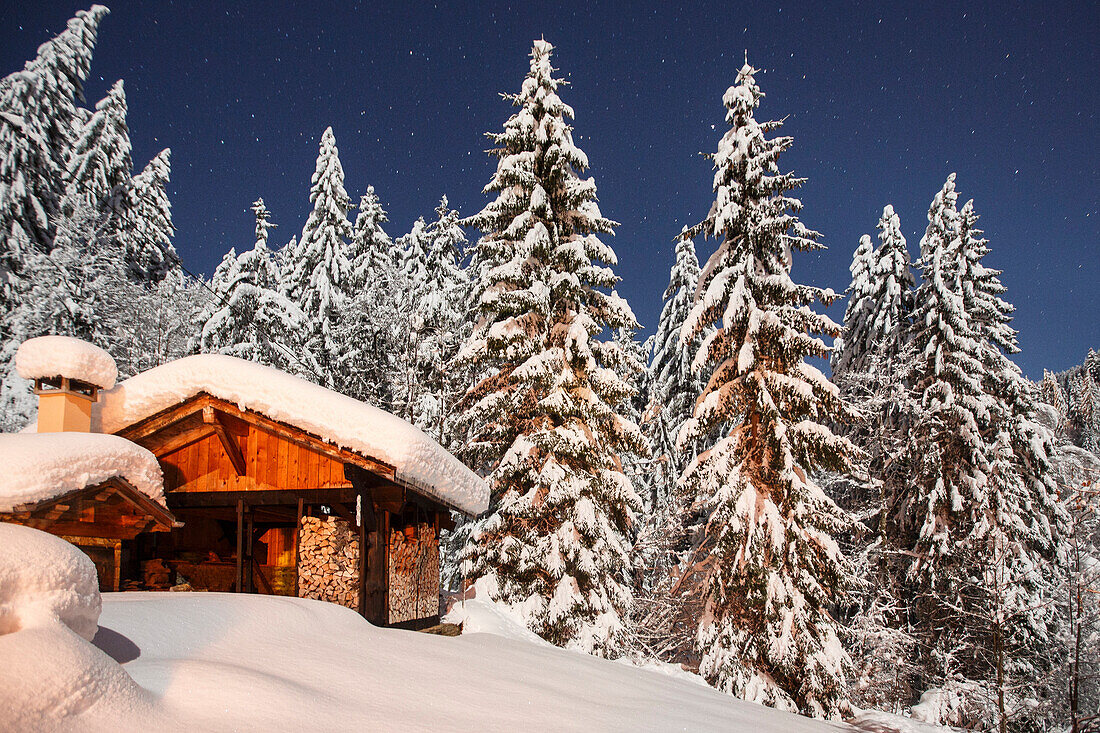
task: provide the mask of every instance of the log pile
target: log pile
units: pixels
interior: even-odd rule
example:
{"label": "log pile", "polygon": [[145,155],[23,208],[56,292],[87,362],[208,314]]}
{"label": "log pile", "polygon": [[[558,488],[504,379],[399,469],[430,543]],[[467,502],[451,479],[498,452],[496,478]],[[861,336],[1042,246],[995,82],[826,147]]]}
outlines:
{"label": "log pile", "polygon": [[151,590],[166,590],[171,587],[171,569],[165,565],[163,559],[159,558],[154,559],[142,562],[143,583],[145,588]]}
{"label": "log pile", "polygon": [[298,568],[299,597],[333,602],[354,609],[358,603],[359,581],[358,577],[359,547],[358,537],[353,527],[344,520],[332,516],[324,518],[316,517],[303,517],[300,530]]}
{"label": "log pile", "polygon": [[434,527],[429,522],[391,529],[389,551],[389,623],[395,623],[431,617],[439,615],[439,546]]}

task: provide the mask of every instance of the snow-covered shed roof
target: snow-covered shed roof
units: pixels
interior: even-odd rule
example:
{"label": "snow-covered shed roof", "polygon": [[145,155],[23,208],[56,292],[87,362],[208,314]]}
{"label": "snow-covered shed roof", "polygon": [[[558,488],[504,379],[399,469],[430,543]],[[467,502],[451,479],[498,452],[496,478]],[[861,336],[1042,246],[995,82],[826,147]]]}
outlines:
{"label": "snow-covered shed roof", "polygon": [[164,505],[162,472],[156,457],[146,449],[119,436],[92,433],[58,432],[54,433],[32,433],[0,434],[0,511],[9,512],[19,507],[52,499],[116,478],[124,479],[135,488],[158,503]]}
{"label": "snow-covered shed roof", "polygon": [[275,369],[233,357],[220,355],[197,355],[176,360],[137,375],[100,394],[99,402],[93,407],[93,430],[112,434],[202,393],[236,404],[239,409],[253,411],[278,422],[293,426],[339,447],[395,466],[397,481],[409,483],[417,491],[470,514],[479,514],[488,506],[489,485],[422,431],[388,412]]}
{"label": "snow-covered shed roof", "polygon": [[72,337],[51,335],[29,339],[22,343],[16,353],[15,362],[18,373],[22,378],[30,380],[60,376],[89,383],[103,389],[111,389],[115,384],[117,377],[117,368],[114,359],[104,350],[90,343]]}

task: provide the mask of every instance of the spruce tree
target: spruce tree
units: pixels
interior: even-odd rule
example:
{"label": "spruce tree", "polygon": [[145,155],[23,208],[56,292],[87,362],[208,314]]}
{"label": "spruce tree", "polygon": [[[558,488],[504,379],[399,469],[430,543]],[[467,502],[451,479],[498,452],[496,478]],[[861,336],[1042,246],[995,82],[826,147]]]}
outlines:
{"label": "spruce tree", "polygon": [[172,243],[175,229],[172,221],[171,208],[166,189],[170,176],[170,149],[165,149],[152,159],[141,172],[131,180],[123,206],[122,224],[117,236],[124,251],[131,277],[136,280],[158,282],[179,265],[179,258]]}
{"label": "spruce tree", "polygon": [[[108,12],[104,6],[96,5],[87,11],[79,11],[62,33],[40,46],[35,59],[28,62],[23,70],[12,74],[0,81],[0,305],[11,310],[26,260],[52,248],[55,222],[64,188],[64,172],[78,119],[76,101],[83,99],[83,82],[89,70],[99,23]],[[0,336],[8,337],[0,328]]]}
{"label": "spruce tree", "polygon": [[345,345],[337,365],[337,381],[334,386],[341,392],[396,413],[394,388],[404,345],[407,302],[402,293],[402,281],[396,266],[397,246],[381,226],[389,219],[371,185],[361,198],[352,236],[349,254],[349,289],[352,299],[339,324],[339,340]]}
{"label": "spruce tree", "polygon": [[105,98],[98,103],[94,113],[81,129],[73,144],[66,171],[66,186],[63,210],[81,203],[97,207],[108,226],[107,231],[114,235],[122,226],[123,205],[133,167],[129,134],[126,122],[127,104],[122,80],[113,85]]}
{"label": "spruce tree", "polygon": [[844,335],[835,339],[831,363],[834,372],[840,374],[854,369],[860,371],[868,351],[874,348],[873,343],[868,335],[876,304],[873,298],[872,273],[875,261],[874,250],[870,236],[865,234],[861,237],[849,269],[852,277],[851,282],[846,292],[848,300],[844,318]]}
{"label": "spruce tree", "polygon": [[828,607],[848,585],[849,568],[833,537],[851,521],[811,479],[812,470],[846,470],[855,449],[844,439],[833,435],[826,424],[848,416],[834,385],[804,359],[828,355],[818,333],[837,336],[840,326],[807,307],[813,302],[831,303],[836,297],[832,291],[795,283],[790,276],[792,250],[816,250],[818,235],[799,221],[800,202],[786,194],[805,180],[779,171],[778,157],[793,144],[790,137],[767,138],[780,122],[759,122],[753,117],[763,95],[755,83],[756,69],[746,63],[723,98],[728,126],[713,158],[715,200],[707,217],[686,234],[712,236],[719,244],[701,274],[698,298],[682,331],[681,342],[685,346],[708,330],[695,359],[696,370],[708,369],[709,379],[680,440],[697,439],[720,427],[723,437],[685,473],[686,486],[706,498],[710,513],[707,530],[711,564],[705,587],[706,603],[697,638],[701,675],[715,687],[750,700],[819,717],[838,717],[846,701],[845,676],[849,663]]}
{"label": "spruce tree", "polygon": [[697,342],[685,347],[681,345],[680,333],[694,301],[699,275],[699,265],[693,239],[679,236],[676,241],[675,261],[670,271],[669,283],[663,295],[664,304],[658,321],[650,364],[651,398],[647,410],[646,433],[652,443],[657,476],[654,484],[659,494],[653,498],[654,505],[667,505],[674,492],[675,485],[690,459],[694,458],[691,447],[681,452],[676,443],[681,428],[691,416],[703,385],[691,369]]}
{"label": "spruce tree", "polygon": [[335,375],[342,351],[339,324],[341,314],[348,302],[351,267],[348,257],[348,241],[352,235],[352,225],[348,218],[350,203],[344,184],[344,176],[333,131],[329,126],[322,135],[315,171],[311,181],[310,201],[313,207],[302,232],[293,249],[289,249],[282,264],[285,274],[283,285],[286,293],[305,315],[310,331],[303,340],[308,356],[320,366],[320,373],[302,372],[305,377],[332,386],[337,379]]}
{"label": "spruce tree", "polygon": [[[1067,517],[1058,499],[1050,462],[1055,448],[1046,430],[1037,425],[1038,391],[1008,355],[1020,351],[1011,321],[1014,308],[1001,297],[1006,291],[999,278],[1001,273],[982,264],[990,249],[978,225],[972,200],[960,210],[958,240],[964,263],[963,303],[980,338],[984,377],[983,389],[989,397],[990,411],[982,434],[990,447],[988,505],[983,508],[969,539],[970,548],[979,550],[980,565],[994,568],[999,583],[983,583],[973,590],[977,600],[994,611],[978,617],[987,621],[977,644],[981,650],[975,675],[996,684],[998,718],[1017,727],[1029,722],[1042,728],[1054,721],[1041,717],[1051,711],[1025,705],[1017,692],[1021,685],[1031,685],[1031,699],[1054,698],[1053,658],[1048,652],[1058,636],[1057,600],[1059,571],[1056,554]],[[992,659],[983,653],[993,648]]]}
{"label": "spruce tree", "polygon": [[609,657],[619,651],[625,634],[624,619],[631,605],[628,538],[640,503],[622,471],[620,453],[645,449],[641,432],[619,412],[631,391],[617,373],[630,359],[612,342],[597,339],[602,332],[637,325],[626,302],[615,293],[615,254],[599,237],[612,232],[616,224],[602,216],[597,205],[595,181],[579,177],[588,167],[587,156],[574,144],[569,121],[574,113],[557,95],[565,83],[552,75],[551,44],[539,39],[532,47],[530,69],[519,93],[507,97],[517,109],[499,133],[490,135],[499,165],[485,190],[497,197],[467,222],[485,232],[477,246],[484,280],[477,286],[479,319],[461,354],[461,361],[482,378],[464,396],[459,424],[469,437],[466,459],[489,478],[491,489],[490,510],[471,528],[464,554],[469,579],[478,579],[493,599],[513,606],[532,630],[554,643]]}
{"label": "spruce tree", "polygon": [[[957,537],[952,527],[955,516],[982,500],[986,483],[986,446],[981,434],[979,418],[988,415],[989,403],[982,387],[983,371],[980,338],[964,306],[962,278],[965,270],[957,236],[958,216],[954,173],[934,199],[928,214],[929,223],[921,243],[921,256],[918,265],[923,280],[917,291],[913,327],[914,345],[918,352],[913,374],[914,390],[924,412],[913,428],[918,473],[908,493],[899,497],[894,520],[915,554],[910,565],[910,576],[921,579],[922,591],[929,597],[951,590],[939,585],[949,580],[941,564],[951,559]],[[928,623],[938,622],[930,612],[926,617]]]}
{"label": "spruce tree", "polygon": [[388,221],[388,217],[378,198],[373,186],[368,186],[367,191],[361,198],[351,240],[350,258],[352,265],[352,282],[355,289],[370,287],[371,283],[380,280],[391,281],[394,258],[394,243],[381,226]]}
{"label": "spruce tree", "polygon": [[909,337],[909,320],[912,309],[912,291],[915,285],[905,239],[900,230],[900,221],[892,206],[887,204],[878,223],[880,246],[872,252],[870,237],[862,237],[851,267],[853,278],[849,291],[849,302],[845,317],[845,336],[834,345],[833,368],[839,374],[870,371],[872,363],[878,362],[877,370],[889,370],[890,363],[896,359]]}
{"label": "spruce tree", "polygon": [[447,428],[460,384],[452,375],[449,365],[470,332],[464,309],[470,287],[467,272],[460,266],[467,237],[459,224],[458,212],[448,207],[447,197],[443,196],[436,210],[437,217],[426,231],[428,245],[425,276],[417,302],[417,315],[413,325],[417,332],[416,368],[421,389],[421,399],[413,410],[413,421],[446,446],[451,442]]}

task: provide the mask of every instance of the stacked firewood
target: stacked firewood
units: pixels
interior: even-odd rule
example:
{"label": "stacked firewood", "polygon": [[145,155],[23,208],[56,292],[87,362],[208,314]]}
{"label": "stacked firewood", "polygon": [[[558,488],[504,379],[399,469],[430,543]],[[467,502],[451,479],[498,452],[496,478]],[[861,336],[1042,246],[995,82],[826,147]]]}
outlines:
{"label": "stacked firewood", "polygon": [[145,588],[151,590],[165,590],[171,587],[171,569],[164,563],[163,559],[157,558],[142,562],[143,583]]}
{"label": "stacked firewood", "polygon": [[358,574],[359,556],[359,541],[354,529],[344,520],[332,516],[324,518],[303,516],[300,530],[298,568],[300,597],[329,601],[351,608],[357,607],[359,584]]}
{"label": "stacked firewood", "polygon": [[439,549],[432,524],[422,523],[391,530],[389,548],[390,592],[389,600],[390,610],[389,621],[395,623],[439,615]]}

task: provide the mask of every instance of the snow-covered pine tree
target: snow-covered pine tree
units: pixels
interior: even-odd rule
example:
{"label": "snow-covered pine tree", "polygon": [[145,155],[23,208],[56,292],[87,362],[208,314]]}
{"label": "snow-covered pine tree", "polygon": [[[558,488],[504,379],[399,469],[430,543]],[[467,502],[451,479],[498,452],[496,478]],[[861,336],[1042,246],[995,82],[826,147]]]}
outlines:
{"label": "snow-covered pine tree", "polygon": [[599,213],[594,180],[579,177],[588,167],[587,157],[573,142],[569,121],[574,113],[556,93],[565,83],[553,76],[550,43],[538,39],[531,50],[530,69],[519,93],[507,97],[518,109],[505,124],[503,132],[490,135],[499,166],[485,190],[497,197],[467,222],[485,232],[478,244],[485,280],[478,285],[480,318],[462,352],[462,360],[483,378],[464,396],[460,425],[469,437],[466,457],[491,483],[490,511],[472,527],[464,555],[469,578],[477,579],[494,600],[513,605],[533,631],[554,643],[605,656],[616,655],[625,634],[623,620],[631,604],[628,537],[640,502],[622,472],[620,454],[645,449],[641,431],[616,410],[631,393],[617,373],[627,358],[613,342],[597,340],[602,331],[637,325],[629,306],[615,292],[614,251],[599,239],[616,225]]}
{"label": "snow-covered pine tree", "polygon": [[779,171],[778,156],[792,145],[791,137],[766,137],[782,123],[756,121],[754,114],[763,96],[754,79],[757,70],[746,62],[723,98],[729,127],[713,156],[715,201],[707,217],[686,234],[714,237],[719,243],[700,276],[699,296],[683,328],[680,341],[685,347],[710,328],[693,363],[697,372],[709,368],[709,380],[680,438],[681,446],[724,426],[723,436],[687,470],[685,485],[705,497],[711,512],[707,528],[711,563],[705,589],[706,607],[699,624],[700,673],[717,688],[754,701],[819,717],[837,717],[846,701],[845,677],[849,662],[828,607],[848,585],[850,570],[833,537],[851,521],[809,477],[814,469],[846,470],[854,453],[853,445],[829,431],[826,423],[845,419],[848,412],[836,389],[806,358],[827,356],[828,350],[816,333],[838,336],[841,327],[808,307],[815,301],[827,304],[837,299],[833,291],[795,283],[790,276],[792,250],[818,249],[817,234],[799,221],[800,202],[786,194],[805,180]]}
{"label": "snow-covered pine tree", "polygon": [[684,454],[676,447],[676,440],[681,428],[691,416],[703,385],[691,369],[698,339],[685,348],[680,341],[680,333],[694,301],[699,276],[699,264],[693,239],[681,235],[676,241],[675,261],[670,271],[669,283],[664,293],[664,304],[658,321],[649,369],[651,392],[643,427],[652,445],[655,471],[654,484],[656,495],[650,499],[653,506],[667,506],[675,491],[676,482],[695,454],[691,446]]}
{"label": "snow-covered pine tree", "polygon": [[[35,59],[28,62],[23,70],[5,77],[0,84],[0,303],[6,312],[11,312],[15,292],[26,259],[37,253],[46,253],[52,248],[56,215],[64,188],[63,176],[77,119],[75,101],[83,99],[82,84],[89,70],[99,23],[109,10],[96,4],[89,11],[79,11],[62,33],[40,46]],[[9,339],[0,326],[0,338]]]}
{"label": "snow-covered pine tree", "polygon": [[169,271],[179,266],[179,258],[172,243],[175,229],[172,222],[171,207],[166,188],[170,178],[170,149],[166,148],[151,160],[140,174],[134,176],[126,190],[126,196],[122,206],[122,224],[117,235],[124,252],[131,277],[137,281],[158,282],[164,278]]}
{"label": "snow-covered pine tree", "polygon": [[104,99],[97,103],[95,111],[76,136],[67,164],[64,199],[62,205],[63,213],[67,215],[72,206],[82,203],[97,207],[105,222],[105,231],[114,236],[122,227],[123,208],[133,167],[128,127],[126,121],[127,106],[123,83],[120,79],[113,85]]}
{"label": "snow-covered pine tree", "polygon": [[395,267],[397,247],[381,226],[389,219],[371,185],[362,197],[353,230],[348,258],[350,263],[348,289],[352,299],[338,324],[338,340],[345,345],[337,363],[335,388],[340,392],[371,403],[390,411],[396,411],[393,395],[394,379],[406,332],[402,310],[407,306],[401,294],[401,279]]}
{"label": "snow-covered pine tree", "polygon": [[457,211],[450,208],[444,195],[435,211],[437,216],[426,231],[427,244],[425,279],[420,285],[414,328],[417,332],[416,370],[421,391],[420,399],[413,407],[413,422],[448,447],[451,441],[448,426],[452,418],[453,406],[461,395],[457,390],[462,386],[448,367],[470,332],[470,324],[466,321],[464,308],[470,287],[467,273],[461,266],[466,239]]}
{"label": "snow-covered pine tree", "polygon": [[8,338],[1,353],[8,368],[0,386],[0,427],[7,431],[20,430],[33,415],[35,405],[28,382],[20,379],[11,365],[19,342],[28,338],[49,334],[74,336],[110,350],[140,292],[126,281],[121,252],[111,237],[106,235],[97,208],[81,203],[66,217],[58,218],[52,247],[49,253],[35,251],[26,263],[27,274],[13,308],[3,314],[2,322]]}
{"label": "snow-covered pine tree", "polygon": [[867,372],[873,358],[881,361],[880,368],[887,367],[897,356],[909,338],[909,320],[912,309],[912,291],[915,286],[906,241],[901,231],[899,218],[891,205],[886,205],[878,223],[880,245],[872,252],[869,238],[861,240],[851,267],[853,278],[849,291],[849,302],[845,317],[845,333],[843,339],[834,344],[833,367],[836,374],[854,371]]}
{"label": "snow-covered pine tree", "polygon": [[1100,384],[1094,374],[1094,368],[1100,361],[1095,351],[1091,348],[1084,364],[1067,379],[1066,392],[1069,399],[1068,418],[1070,437],[1076,445],[1100,455]]}
{"label": "snow-covered pine tree", "polygon": [[339,341],[341,313],[347,304],[351,264],[348,259],[348,241],[352,235],[352,223],[347,219],[351,201],[344,187],[344,176],[333,131],[329,126],[321,137],[315,172],[311,181],[310,201],[313,206],[302,233],[292,250],[287,251],[283,264],[285,293],[305,315],[311,331],[301,340],[312,362],[320,366],[320,374],[304,368],[301,376],[330,386],[334,385],[343,345]]}
{"label": "snow-covered pine tree", "polygon": [[[964,265],[963,304],[978,334],[984,369],[983,389],[989,397],[990,411],[983,432],[991,453],[987,506],[982,508],[968,544],[978,555],[979,564],[995,574],[996,582],[982,582],[971,592],[988,613],[972,615],[971,630],[976,639],[976,677],[996,684],[998,720],[1014,728],[1028,725],[1044,730],[1054,723],[1050,701],[1055,700],[1054,659],[1049,652],[1059,633],[1057,602],[1061,572],[1057,562],[1057,550],[1067,517],[1059,504],[1050,462],[1054,449],[1048,432],[1037,425],[1038,391],[1008,356],[1019,351],[1015,330],[1011,326],[1013,306],[1001,298],[1006,289],[999,280],[1000,271],[986,267],[981,261],[990,251],[977,222],[973,201],[966,202],[959,214],[958,237]],[[1047,700],[1047,705],[1026,704],[1019,692],[1022,685],[1030,688],[1028,696],[1033,701]]]}
{"label": "snow-covered pine tree", "polygon": [[861,237],[850,266],[851,283],[846,291],[848,301],[844,318],[844,335],[835,340],[830,362],[834,373],[841,374],[854,368],[858,370],[865,354],[875,346],[868,336],[870,322],[873,317],[876,303],[873,299],[872,273],[875,261],[874,249],[870,236],[865,234]]}
{"label": "snow-covered pine tree", "polygon": [[[909,452],[904,461],[911,475],[891,493],[884,523],[885,539],[902,563],[897,573],[906,580],[903,595],[909,605],[908,616],[924,650],[919,688],[931,691],[927,707],[951,715],[960,710],[982,708],[974,701],[973,660],[961,658],[976,647],[967,636],[970,617],[956,604],[981,560],[970,555],[969,536],[990,501],[991,447],[982,431],[989,422],[992,403],[985,391],[986,380],[983,337],[966,306],[964,279],[968,271],[961,243],[954,174],[950,175],[931,204],[918,267],[923,279],[916,292],[912,334],[915,351],[911,379],[917,410],[911,422]],[[931,704],[936,700],[959,700],[958,705]]]}
{"label": "snow-covered pine tree", "polygon": [[270,214],[261,198],[254,202],[252,209],[256,217],[256,240],[253,247],[237,256],[231,249],[212,277],[211,288],[218,296],[211,304],[197,338],[198,349],[205,353],[223,353],[288,371],[302,371],[302,358],[297,347],[297,338],[309,329],[303,312],[279,290],[280,276],[272,254],[267,245],[269,229],[276,226],[270,222]]}
{"label": "snow-covered pine tree", "polygon": [[399,323],[394,341],[396,362],[392,377],[392,388],[396,414],[409,421],[413,421],[415,412],[424,390],[417,367],[419,346],[425,326],[419,311],[420,302],[427,290],[429,241],[426,222],[423,217],[418,217],[409,232],[398,239],[395,251],[398,263],[395,281],[395,292],[404,304],[399,317]]}
{"label": "snow-covered pine tree", "polygon": [[392,280],[392,268],[395,257],[394,252],[394,243],[381,226],[388,221],[388,216],[382,206],[373,186],[368,186],[367,191],[361,198],[351,240],[350,259],[352,264],[351,279],[354,288],[361,289],[380,279]]}

